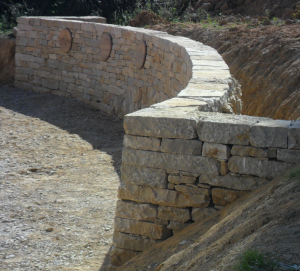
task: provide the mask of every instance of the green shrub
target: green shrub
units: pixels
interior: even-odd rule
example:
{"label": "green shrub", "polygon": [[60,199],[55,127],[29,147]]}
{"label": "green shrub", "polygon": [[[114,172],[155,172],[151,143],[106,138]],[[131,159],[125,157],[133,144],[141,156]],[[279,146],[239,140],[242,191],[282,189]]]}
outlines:
{"label": "green shrub", "polygon": [[239,271],[273,271],[276,266],[276,262],[272,260],[266,259],[264,255],[256,250],[248,249],[239,257],[239,259],[238,263],[234,266],[234,270]]}
{"label": "green shrub", "polygon": [[289,180],[295,179],[300,180],[300,168],[294,168],[290,170],[287,176],[288,177],[288,181]]}

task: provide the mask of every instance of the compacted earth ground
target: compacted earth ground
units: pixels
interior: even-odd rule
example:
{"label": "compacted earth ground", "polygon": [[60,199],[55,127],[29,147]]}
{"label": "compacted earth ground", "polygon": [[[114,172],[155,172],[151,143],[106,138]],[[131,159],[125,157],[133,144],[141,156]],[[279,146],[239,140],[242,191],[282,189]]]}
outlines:
{"label": "compacted earth ground", "polygon": [[0,85],[0,224],[0,271],[23,270],[107,270],[108,253],[112,244],[113,222],[119,177],[123,134],[122,121],[85,106],[74,100],[49,94],[38,94],[13,88],[6,85]]}

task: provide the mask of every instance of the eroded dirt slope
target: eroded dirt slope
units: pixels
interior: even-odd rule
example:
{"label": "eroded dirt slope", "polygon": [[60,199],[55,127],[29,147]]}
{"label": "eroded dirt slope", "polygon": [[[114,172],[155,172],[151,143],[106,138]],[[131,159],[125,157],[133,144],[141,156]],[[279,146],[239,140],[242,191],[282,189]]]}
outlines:
{"label": "eroded dirt slope", "polygon": [[299,24],[287,25],[281,25],[259,26],[250,28],[245,24],[232,24],[221,29],[211,29],[198,24],[168,24],[152,26],[152,29],[164,31],[174,35],[183,36],[199,41],[218,50],[230,68],[230,71],[236,79],[240,82],[243,94],[242,98],[243,104],[243,109],[242,114],[256,116],[262,116],[277,119],[285,119],[294,120],[300,118],[300,29]]}
{"label": "eroded dirt slope", "polygon": [[300,180],[289,181],[284,176],[273,181],[264,187],[248,194],[201,222],[196,222],[178,234],[164,242],[155,246],[139,255],[117,270],[124,271],[174,271],[179,270],[200,271],[231,271],[239,255],[248,248],[257,249],[268,257],[279,261],[282,267],[275,270],[299,270],[300,266],[300,190]]}
{"label": "eroded dirt slope", "polygon": [[45,94],[37,94],[0,85],[0,249],[0,271],[67,270],[107,270],[107,255],[112,243],[113,223],[119,178],[123,133],[122,121],[85,106],[71,99]]}

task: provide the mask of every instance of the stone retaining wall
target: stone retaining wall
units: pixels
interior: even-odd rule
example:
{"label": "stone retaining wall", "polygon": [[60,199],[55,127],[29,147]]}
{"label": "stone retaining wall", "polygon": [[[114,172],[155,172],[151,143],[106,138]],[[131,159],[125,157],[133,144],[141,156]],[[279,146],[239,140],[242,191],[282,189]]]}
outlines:
{"label": "stone retaining wall", "polygon": [[[113,114],[121,118],[126,114],[175,97],[184,89],[172,103],[177,106],[181,104],[190,105],[198,105],[203,111],[232,112],[241,112],[240,89],[234,79],[230,75],[228,67],[216,50],[197,42],[184,38],[171,36],[163,32],[127,27],[55,18],[39,17],[21,17],[17,19],[18,23],[16,55],[16,65],[15,86],[37,92],[50,92],[62,96],[69,96],[74,98],[111,115]],[[100,55],[101,38],[103,33],[111,34],[113,44],[111,54],[107,61],[102,61]],[[58,39],[60,32],[66,27],[72,32],[73,44],[70,52],[62,53]],[[147,55],[144,68],[138,70],[135,65],[136,51],[138,44],[143,39],[147,45]]]}
{"label": "stone retaining wall", "polygon": [[[234,115],[241,112],[240,89],[236,81],[231,77],[227,66],[215,50],[202,44],[188,39],[148,30],[69,20],[42,18],[18,18],[18,25],[15,85],[21,88],[41,92],[51,92],[58,95],[70,96],[108,113],[124,118],[125,132],[121,184],[119,188],[115,222],[114,243],[111,253],[111,261],[113,268],[120,266],[142,251],[174,235],[192,223],[203,219],[249,192],[265,184],[289,168],[295,163],[300,162],[300,122],[283,121],[257,117]],[[111,55],[106,62],[99,58],[99,46],[102,34],[107,32],[112,36],[113,44]],[[58,35],[63,28],[69,28],[73,36],[73,47],[66,55],[59,50]],[[136,50],[138,43],[143,40],[147,43],[147,55],[144,68],[138,70],[135,66]]]}

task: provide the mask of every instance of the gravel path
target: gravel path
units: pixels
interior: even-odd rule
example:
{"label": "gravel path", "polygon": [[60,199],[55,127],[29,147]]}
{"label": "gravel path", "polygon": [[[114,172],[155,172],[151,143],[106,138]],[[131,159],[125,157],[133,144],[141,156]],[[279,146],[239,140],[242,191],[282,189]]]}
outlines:
{"label": "gravel path", "polygon": [[112,244],[113,222],[121,159],[122,142],[124,134],[121,120],[107,116],[96,110],[87,107],[72,99],[54,96],[49,94],[38,94],[0,85],[0,270],[98,270],[107,270],[107,255]]}

